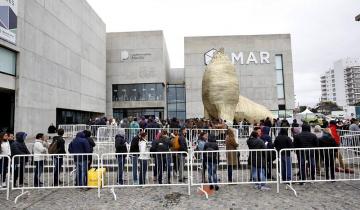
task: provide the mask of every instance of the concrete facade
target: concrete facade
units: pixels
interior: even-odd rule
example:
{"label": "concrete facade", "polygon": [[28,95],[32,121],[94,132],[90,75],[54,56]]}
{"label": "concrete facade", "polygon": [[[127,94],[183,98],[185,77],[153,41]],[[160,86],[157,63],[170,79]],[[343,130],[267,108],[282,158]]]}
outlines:
{"label": "concrete facade", "polygon": [[[209,37],[185,37],[184,45],[185,59],[184,64],[185,72],[186,94],[186,113],[187,118],[198,117],[203,117],[204,112],[203,108],[201,92],[202,80],[203,73],[206,67],[204,60],[204,54],[212,49],[217,49],[224,48],[226,53],[231,60],[231,54],[239,55],[242,51],[243,55],[243,65],[240,60],[235,62],[236,71],[238,75],[240,83],[240,94],[251,99],[273,111],[278,110],[278,105],[285,104],[287,110],[293,110],[295,105],[292,62],[291,43],[290,34],[275,34],[273,35],[217,36]],[[283,74],[284,80],[285,100],[278,100],[276,86],[275,55],[282,55],[283,61]],[[261,63],[260,52],[269,52],[269,63],[265,62]],[[247,63],[251,51],[256,58],[257,63],[251,62]]]}
{"label": "concrete facade", "polygon": [[17,59],[15,94],[15,131],[25,131],[31,135],[40,132],[45,132],[50,123],[56,123],[56,108],[105,113],[106,96],[106,31],[104,23],[85,0],[74,1],[70,0],[18,0],[18,18],[17,41],[16,45],[0,43],[1,45],[18,52]]}
{"label": "concrete facade", "polygon": [[[130,32],[108,33],[106,47],[107,57],[107,103],[106,108],[108,116],[113,116],[113,109],[116,108],[122,109],[133,108],[145,108],[149,107],[154,108],[164,108],[164,112],[166,113],[166,86],[169,69],[169,61],[164,36],[162,31],[146,31],[142,32]],[[113,84],[139,84],[141,83],[160,83],[164,85],[163,100],[159,101],[113,101],[112,94],[112,88]]]}

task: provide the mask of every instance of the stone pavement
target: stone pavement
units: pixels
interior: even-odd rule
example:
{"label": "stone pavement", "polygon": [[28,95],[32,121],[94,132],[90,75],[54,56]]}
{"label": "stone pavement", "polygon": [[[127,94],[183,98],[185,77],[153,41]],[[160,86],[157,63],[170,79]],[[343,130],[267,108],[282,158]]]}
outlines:
{"label": "stone pavement", "polygon": [[192,192],[191,196],[187,196],[187,187],[143,187],[115,189],[118,198],[115,202],[109,189],[103,189],[101,192],[101,198],[97,199],[97,190],[94,189],[86,191],[79,189],[72,189],[50,190],[52,189],[31,190],[30,195],[26,195],[18,200],[18,204],[15,205],[13,201],[20,191],[12,191],[10,201],[5,201],[5,191],[0,191],[0,209],[59,209],[63,210],[68,209],[224,209],[327,209],[359,209],[360,203],[360,181],[348,182],[324,183],[307,184],[303,186],[293,185],[299,194],[296,198],[291,190],[286,190],[284,185],[281,186],[279,195],[276,192],[276,186],[272,184],[272,191],[261,191],[253,189],[253,185],[234,185],[220,186],[220,190],[212,195],[208,200],[197,192],[195,187],[191,188]]}

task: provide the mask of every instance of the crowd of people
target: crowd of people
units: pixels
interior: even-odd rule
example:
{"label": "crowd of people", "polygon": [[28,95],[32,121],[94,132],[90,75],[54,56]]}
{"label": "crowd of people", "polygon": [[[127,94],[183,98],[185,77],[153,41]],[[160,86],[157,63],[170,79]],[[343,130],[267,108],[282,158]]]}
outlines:
{"label": "crowd of people", "polygon": [[[155,165],[153,172],[154,180],[160,184],[164,183],[163,172],[166,172],[167,184],[171,183],[171,169],[181,183],[185,180],[184,166],[189,146],[187,130],[196,128],[205,129],[227,129],[222,133],[213,133],[199,130],[196,134],[197,141],[195,150],[204,152],[199,158],[201,162],[202,182],[212,183],[211,189],[219,190],[217,172],[220,159],[218,151],[220,147],[216,139],[225,139],[225,149],[230,151],[226,153],[226,158],[228,177],[228,182],[233,182],[233,171],[238,169],[240,160],[237,150],[240,145],[236,142],[235,129],[225,121],[219,120],[212,121],[201,119],[190,119],[182,123],[175,118],[169,121],[161,121],[157,118],[141,119],[131,118],[124,127],[129,128],[134,128],[130,139],[123,128],[115,137],[114,151],[120,154],[116,157],[118,164],[117,183],[121,185],[125,183],[123,178],[126,153],[130,152],[131,156],[133,184],[145,184],[149,162],[152,158]],[[333,120],[321,126],[317,125],[312,130],[309,124],[304,123],[300,126],[296,120],[290,125],[287,120],[272,120],[268,118],[256,123],[246,142],[250,150],[249,157],[249,164],[251,172],[251,180],[257,182],[255,189],[267,190],[271,189],[265,185],[266,180],[275,179],[272,175],[273,165],[276,155],[270,152],[260,151],[264,149],[275,149],[279,151],[283,149],[324,147],[340,147],[340,138],[337,130],[342,124]],[[91,132],[87,130],[79,132],[66,149],[65,147],[64,130],[49,127],[49,131],[57,133],[50,144],[46,135],[42,133],[37,134],[35,142],[31,151],[27,148],[25,141],[27,134],[19,131],[15,136],[10,132],[4,132],[0,134],[0,154],[10,156],[35,154],[31,160],[26,156],[15,157],[14,180],[14,186],[22,186],[24,182],[24,167],[28,161],[32,161],[35,167],[34,176],[34,187],[42,186],[41,178],[44,166],[45,154],[57,154],[52,157],[54,163],[53,178],[53,185],[57,186],[63,183],[60,177],[64,156],[67,152],[74,155],[74,162],[76,169],[76,186],[87,186],[87,173],[91,166],[93,150],[96,145],[91,136]],[[323,161],[325,165],[325,171],[326,179],[334,179],[335,172],[353,173],[353,170],[347,167],[338,149],[334,149],[320,154],[313,150],[296,152],[299,169],[300,180],[315,179],[315,173]],[[291,152],[288,151],[280,154],[282,172],[281,176],[284,181],[290,181],[292,177],[292,163]],[[6,188],[6,179],[8,172],[8,162],[2,157],[0,164],[1,186]],[[348,127],[352,131],[360,131],[357,119],[352,119]],[[274,141],[271,137],[270,127],[281,127]],[[249,125],[246,119],[240,122],[232,122],[236,125]],[[156,128],[161,132],[146,132],[145,128]],[[99,122],[106,124],[106,119],[102,118]],[[335,167],[336,159],[339,159],[339,166]],[[171,133],[166,128],[174,128]],[[204,179],[207,170],[208,180]],[[287,135],[291,129],[291,138]],[[88,155],[76,155],[78,154],[90,154]]]}

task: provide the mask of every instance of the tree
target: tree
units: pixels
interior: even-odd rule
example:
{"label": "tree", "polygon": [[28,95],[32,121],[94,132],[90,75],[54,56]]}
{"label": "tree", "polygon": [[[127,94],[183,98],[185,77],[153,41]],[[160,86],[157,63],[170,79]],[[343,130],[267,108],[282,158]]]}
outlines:
{"label": "tree", "polygon": [[321,113],[325,115],[331,114],[332,111],[339,111],[343,110],[334,102],[330,101],[324,101],[319,103],[318,103],[316,108],[314,109],[319,113]]}

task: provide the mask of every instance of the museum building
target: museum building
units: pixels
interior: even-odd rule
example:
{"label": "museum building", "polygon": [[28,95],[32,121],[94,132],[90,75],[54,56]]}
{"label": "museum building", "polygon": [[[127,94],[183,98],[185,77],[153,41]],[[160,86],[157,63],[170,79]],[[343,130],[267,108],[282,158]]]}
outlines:
{"label": "museum building", "polygon": [[25,131],[32,135],[38,132],[44,132],[50,123],[62,124],[85,123],[91,118],[102,116],[114,117],[118,119],[129,117],[151,116],[167,119],[175,117],[182,120],[195,117],[204,117],[204,112],[201,94],[202,75],[216,50],[223,48],[235,67],[240,83],[240,94],[249,98],[273,111],[275,116],[291,116],[294,108],[294,90],[290,34],[184,37],[184,68],[171,68],[163,31],[116,32],[107,34],[105,24],[85,0],[73,1],[68,0],[54,1],[18,0],[10,1],[0,0],[0,75],[0,88],[1,106],[0,128],[18,131]]}

